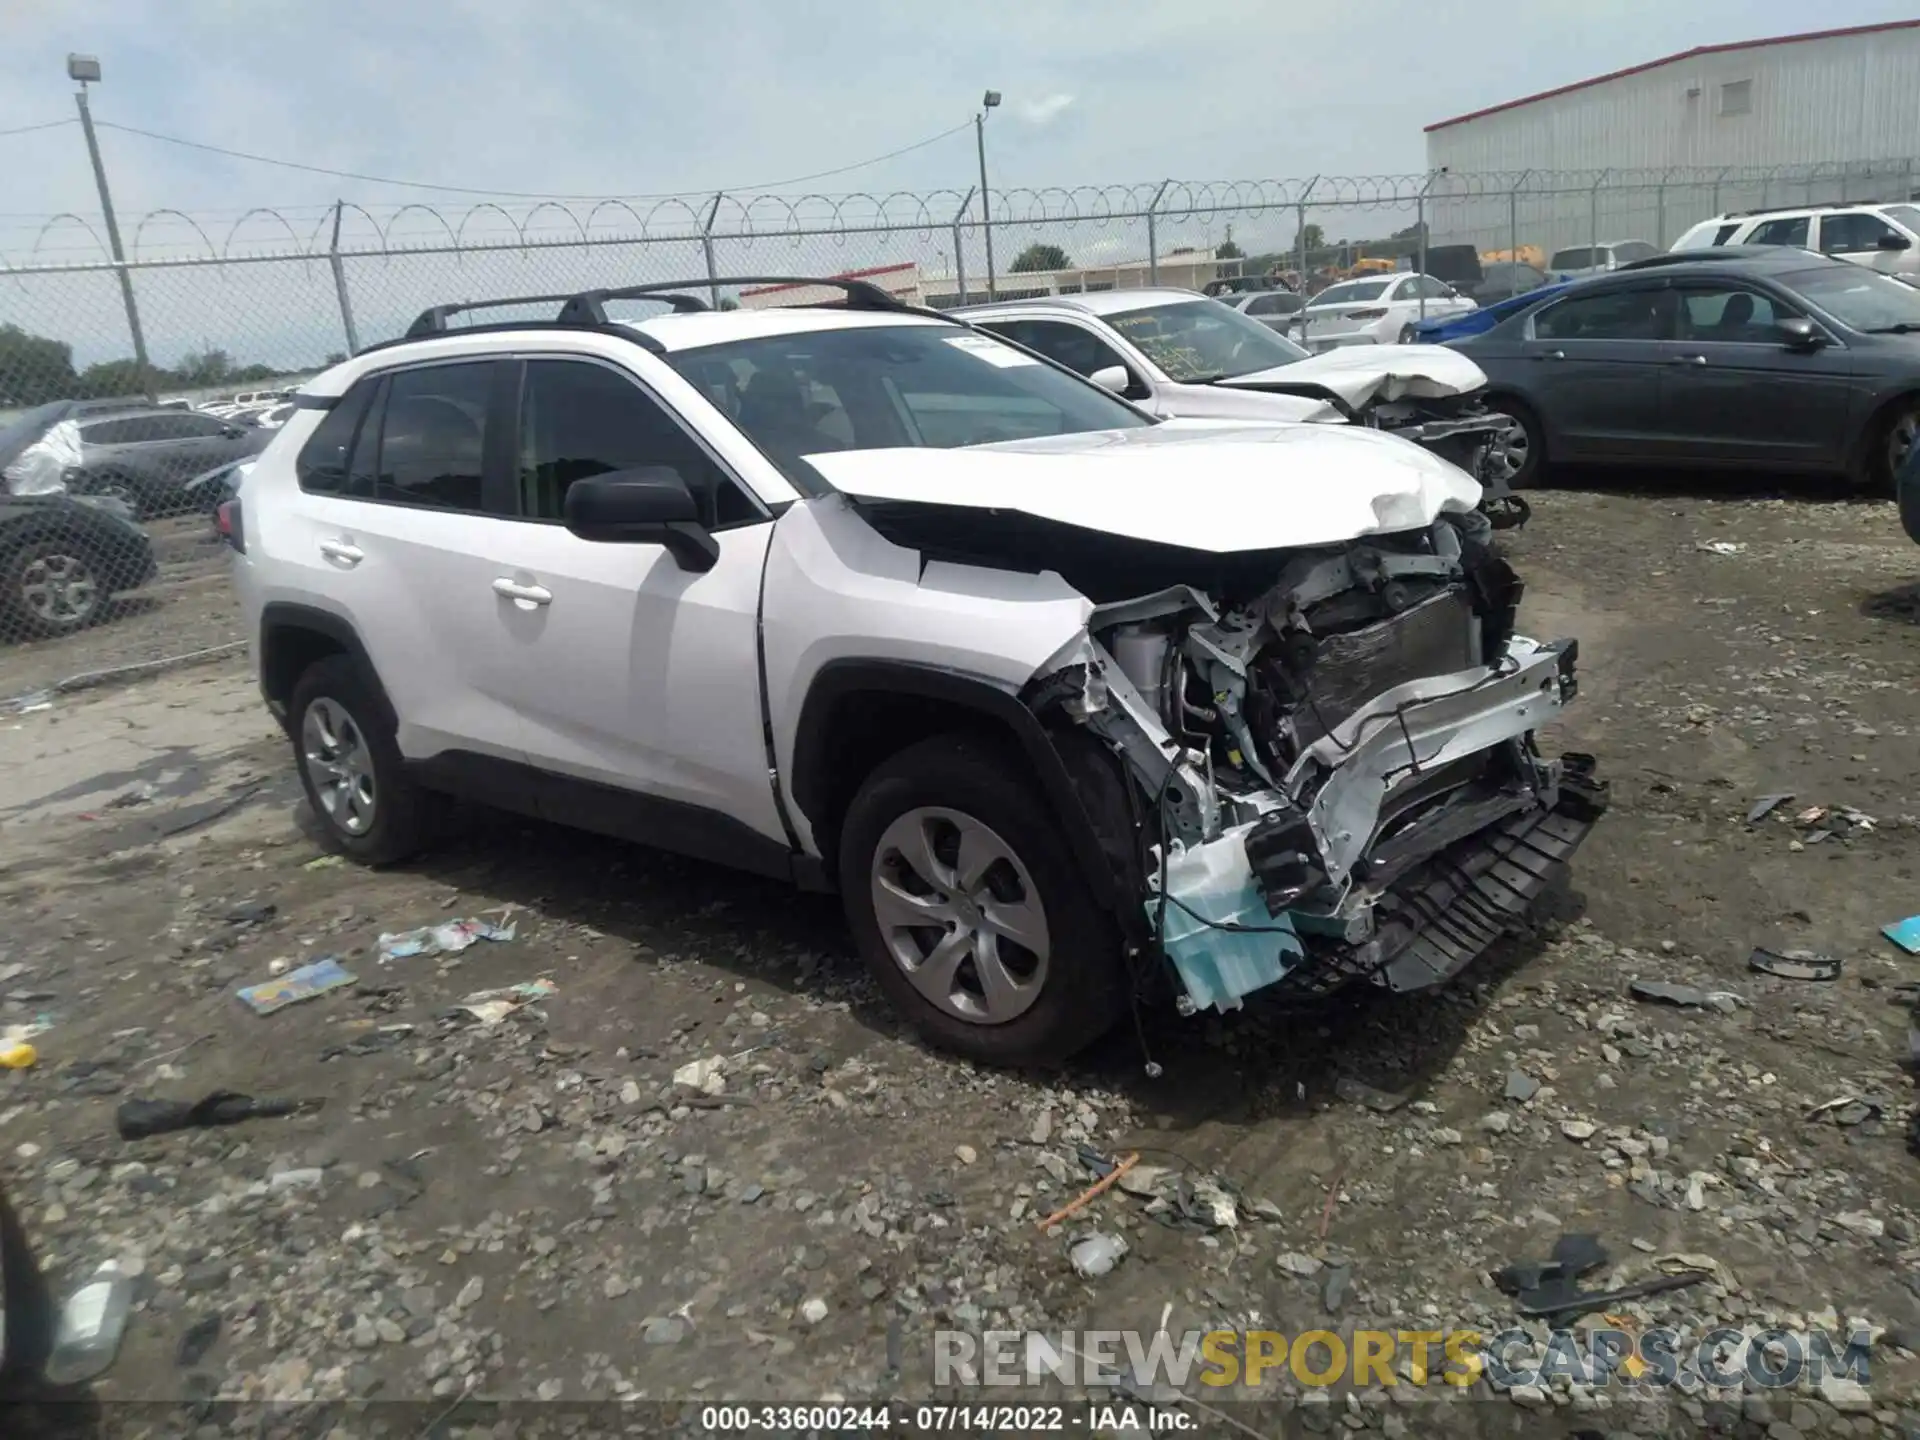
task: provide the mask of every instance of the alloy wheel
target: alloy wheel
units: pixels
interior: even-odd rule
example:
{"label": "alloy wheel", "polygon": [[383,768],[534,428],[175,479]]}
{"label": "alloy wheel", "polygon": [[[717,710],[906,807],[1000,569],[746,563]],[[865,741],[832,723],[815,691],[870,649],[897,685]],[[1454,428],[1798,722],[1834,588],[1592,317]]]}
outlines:
{"label": "alloy wheel", "polygon": [[20,598],[28,612],[41,623],[51,628],[68,629],[84,624],[96,610],[102,597],[99,582],[88,562],[79,556],[52,550],[28,560],[21,573]]}
{"label": "alloy wheel", "polygon": [[1524,425],[1515,420],[1497,434],[1488,445],[1485,462],[1492,477],[1509,483],[1525,469],[1531,454],[1530,439]]}
{"label": "alloy wheel", "polygon": [[318,696],[308,705],[302,727],[302,761],[315,794],[328,819],[348,836],[364,835],[373,825],[377,799],[371,752],[362,731],[350,713],[336,701]]}
{"label": "alloy wheel", "polygon": [[1002,1024],[1024,1014],[1038,999],[1046,980],[1051,945],[1046,914],[1030,872],[1010,844],[984,823],[957,810],[919,806],[900,815],[887,827],[874,851],[870,879],[872,904],[882,941],[907,978],[927,1001],[948,1014],[974,1024]]}
{"label": "alloy wheel", "polygon": [[1897,477],[1906,463],[1920,434],[1920,410],[1908,409],[1896,417],[1889,429],[1887,444],[1887,457],[1889,476]]}

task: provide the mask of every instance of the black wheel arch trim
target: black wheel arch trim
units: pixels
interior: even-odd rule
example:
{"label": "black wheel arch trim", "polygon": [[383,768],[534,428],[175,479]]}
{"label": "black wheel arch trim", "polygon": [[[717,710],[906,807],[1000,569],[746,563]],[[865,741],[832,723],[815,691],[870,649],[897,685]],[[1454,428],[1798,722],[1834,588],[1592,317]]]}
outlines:
{"label": "black wheel arch trim", "polygon": [[[275,672],[276,647],[298,632],[315,633],[336,643],[350,658],[368,686],[378,711],[377,720],[391,732],[398,729],[398,717],[373,662],[351,622],[337,614],[311,605],[276,601],[264,605],[260,623],[259,676],[263,696],[283,728],[290,726],[291,717],[286,711],[287,695],[274,695],[268,681]],[[298,679],[295,675],[288,687],[288,696]]]}
{"label": "black wheel arch trim", "polygon": [[861,693],[908,694],[957,706],[992,721],[1016,740],[1060,823],[1076,863],[1100,904],[1115,909],[1122,903],[1114,873],[1103,851],[1084,803],[1039,717],[1016,695],[978,677],[952,669],[906,661],[844,658],[825,663],[812,679],[798,717],[787,789],[812,829],[814,842],[830,872],[835,862],[838,817],[830,815],[834,714],[844,701]]}

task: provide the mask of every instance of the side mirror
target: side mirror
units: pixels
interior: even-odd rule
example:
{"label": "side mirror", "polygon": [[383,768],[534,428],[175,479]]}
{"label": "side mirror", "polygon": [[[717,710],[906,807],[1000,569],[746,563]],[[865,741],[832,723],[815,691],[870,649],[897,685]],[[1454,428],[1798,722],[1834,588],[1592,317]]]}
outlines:
{"label": "side mirror", "polygon": [[1117,395],[1126,395],[1131,385],[1131,376],[1124,365],[1111,365],[1094,370],[1088,377],[1092,383]]}
{"label": "side mirror", "polygon": [[1891,233],[1884,233],[1878,238],[1877,247],[1880,251],[1897,252],[1903,252],[1912,248],[1912,242],[1907,237]]}
{"label": "side mirror", "polygon": [[221,433],[225,439],[241,439],[246,432],[240,426],[229,424],[222,427]]}
{"label": "side mirror", "polygon": [[1826,343],[1826,336],[1813,321],[1805,317],[1793,316],[1779,319],[1776,329],[1784,347],[1790,350],[1804,351],[1817,349]]}
{"label": "side mirror", "polygon": [[682,569],[702,573],[713,568],[719,556],[719,544],[700,521],[697,502],[681,474],[672,467],[650,466],[606,473],[576,481],[565,491],[564,516],[568,531],[585,540],[608,543],[662,544]]}

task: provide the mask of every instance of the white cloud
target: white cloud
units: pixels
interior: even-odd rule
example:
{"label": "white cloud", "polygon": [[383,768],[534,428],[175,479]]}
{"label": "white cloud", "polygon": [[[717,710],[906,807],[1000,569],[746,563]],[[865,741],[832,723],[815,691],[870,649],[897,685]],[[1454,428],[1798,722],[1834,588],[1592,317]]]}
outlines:
{"label": "white cloud", "polygon": [[1031,124],[1043,127],[1056,119],[1074,104],[1075,96],[1065,93],[1052,93],[1034,100],[1020,102],[1018,109],[1021,118]]}

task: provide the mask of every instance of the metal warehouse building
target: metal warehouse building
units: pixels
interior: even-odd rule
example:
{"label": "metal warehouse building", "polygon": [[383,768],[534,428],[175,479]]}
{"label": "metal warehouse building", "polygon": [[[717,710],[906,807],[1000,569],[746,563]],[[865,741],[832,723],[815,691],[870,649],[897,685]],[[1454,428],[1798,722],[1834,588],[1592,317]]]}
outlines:
{"label": "metal warehouse building", "polygon": [[1911,198],[1920,175],[1920,19],[1702,47],[1432,124],[1426,130],[1432,237],[1436,240],[1472,240],[1486,248],[1533,244],[1547,250],[1596,240],[1641,239],[1665,246],[1696,221],[1721,210],[1842,200]]}

